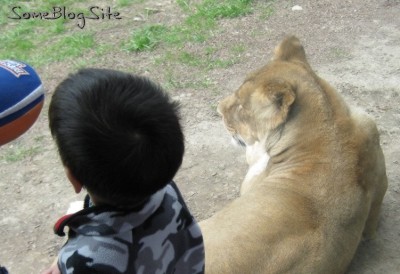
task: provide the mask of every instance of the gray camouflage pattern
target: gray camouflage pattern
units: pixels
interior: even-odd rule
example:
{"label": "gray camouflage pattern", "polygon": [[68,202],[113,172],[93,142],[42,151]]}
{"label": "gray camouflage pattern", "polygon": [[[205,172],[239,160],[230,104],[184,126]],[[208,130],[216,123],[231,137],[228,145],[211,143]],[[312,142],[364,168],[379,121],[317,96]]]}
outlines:
{"label": "gray camouflage pattern", "polygon": [[58,265],[62,274],[97,273],[132,274],[137,273],[143,274],[184,273],[204,273],[204,249],[202,235],[199,227],[187,208],[179,191],[173,182],[153,195],[150,199],[139,211],[133,212],[119,211],[105,207],[91,207],[82,210],[63,221],[61,225],[55,229],[57,234],[62,235],[65,226],[69,226],[68,241],[60,251]]}

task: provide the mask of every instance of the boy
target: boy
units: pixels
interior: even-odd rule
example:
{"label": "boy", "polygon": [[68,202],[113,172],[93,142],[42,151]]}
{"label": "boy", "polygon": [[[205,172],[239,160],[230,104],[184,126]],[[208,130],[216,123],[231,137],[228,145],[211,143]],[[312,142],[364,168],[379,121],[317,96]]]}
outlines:
{"label": "boy", "polygon": [[55,232],[59,235],[64,235],[64,227],[69,226],[68,240],[59,253],[57,267],[44,273],[93,273],[204,273],[204,249],[200,228],[188,210],[178,189],[172,179],[181,165],[184,151],[184,139],[178,116],[178,107],[161,88],[147,79],[122,72],[100,69],[83,69],[63,81],[56,89],[49,107],[49,126],[58,148],[68,178],[77,194],[84,187],[88,193],[84,209],[74,214],[64,216],[55,224]]}

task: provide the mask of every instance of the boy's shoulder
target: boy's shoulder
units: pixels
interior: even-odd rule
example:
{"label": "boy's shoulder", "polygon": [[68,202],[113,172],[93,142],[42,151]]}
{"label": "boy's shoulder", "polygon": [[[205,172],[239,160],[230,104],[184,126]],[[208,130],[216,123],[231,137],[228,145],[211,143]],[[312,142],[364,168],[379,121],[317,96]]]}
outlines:
{"label": "boy's shoulder", "polygon": [[[88,194],[83,202],[72,202],[70,208],[66,215],[59,219],[54,228],[56,234],[60,236],[64,236],[64,230],[66,226],[72,228],[77,234],[88,235],[92,235],[97,234],[106,236],[109,234],[117,234],[126,230],[145,231],[150,234],[152,230],[157,231],[164,228],[170,228],[173,223],[178,230],[185,229],[195,222],[179,190],[173,181],[171,183],[155,193],[141,206],[134,209],[122,209],[111,206],[94,206],[91,201]],[[73,205],[75,210],[70,211]],[[103,228],[108,227],[108,229]]]}
{"label": "boy's shoulder", "polygon": [[[87,261],[91,262],[91,268],[96,267],[107,269],[115,266],[113,273],[134,273],[139,269],[143,269],[145,273],[171,273],[177,269],[186,269],[188,273],[201,273],[204,266],[204,247],[200,228],[188,209],[181,194],[175,184],[171,183],[153,195],[140,211],[132,212],[115,211],[105,208],[89,208],[74,215],[67,224],[73,232],[69,236],[69,240],[60,253],[60,267],[66,267],[69,262],[75,261],[74,266],[83,264],[79,267],[84,267]],[[85,272],[72,272],[76,274]]]}

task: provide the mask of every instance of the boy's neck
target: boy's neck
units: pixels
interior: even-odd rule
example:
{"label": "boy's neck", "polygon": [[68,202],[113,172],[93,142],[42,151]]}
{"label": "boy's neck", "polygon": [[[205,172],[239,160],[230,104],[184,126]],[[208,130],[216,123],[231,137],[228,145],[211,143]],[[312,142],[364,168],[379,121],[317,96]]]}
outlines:
{"label": "boy's neck", "polygon": [[[97,196],[93,194],[88,191],[89,192],[87,192],[90,198],[91,203],[96,206],[107,205],[116,207],[115,206],[117,205],[113,205],[108,203]],[[150,197],[147,197],[143,199],[131,206],[121,206],[121,208],[132,209],[141,207],[149,201]]]}

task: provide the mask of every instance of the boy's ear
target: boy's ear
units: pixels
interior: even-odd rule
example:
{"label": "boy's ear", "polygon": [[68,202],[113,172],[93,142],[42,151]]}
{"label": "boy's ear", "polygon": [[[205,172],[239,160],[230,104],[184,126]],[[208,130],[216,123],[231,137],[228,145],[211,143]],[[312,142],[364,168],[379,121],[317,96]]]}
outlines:
{"label": "boy's ear", "polygon": [[68,167],[65,167],[65,170],[67,177],[71,183],[76,193],[80,193],[81,189],[82,191],[83,186],[79,180],[77,180]]}

